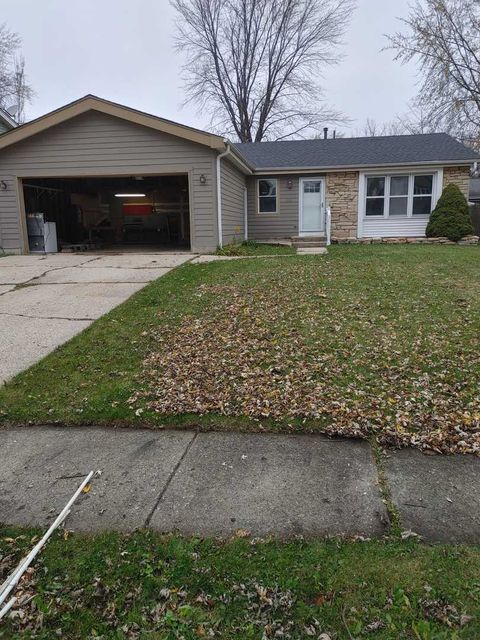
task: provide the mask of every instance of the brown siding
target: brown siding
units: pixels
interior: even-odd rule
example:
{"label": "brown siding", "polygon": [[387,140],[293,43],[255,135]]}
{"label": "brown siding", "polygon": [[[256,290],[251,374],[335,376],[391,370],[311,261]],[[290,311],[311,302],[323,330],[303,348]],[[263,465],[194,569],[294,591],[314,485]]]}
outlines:
{"label": "brown siding", "polygon": [[358,202],[359,172],[334,172],[327,174],[326,180],[326,201],[328,206],[330,206],[332,219],[331,230],[332,240],[334,240],[357,237],[358,215]]}
{"label": "brown siding", "polygon": [[[250,239],[274,239],[289,238],[298,234],[299,214],[299,175],[284,175],[280,176],[266,175],[264,176],[251,176],[247,177],[248,193],[248,235]],[[276,178],[278,190],[277,214],[259,214],[257,200],[257,181],[262,178]],[[291,181],[291,188],[288,187]]]}
{"label": "brown siding", "polygon": [[246,183],[245,176],[240,170],[224,158],[221,162],[222,219],[223,243],[227,244],[233,241],[243,241],[245,237],[244,220],[244,195]]}
{"label": "brown siding", "polygon": [[444,187],[451,183],[456,184],[460,189],[468,201],[470,185],[470,166],[461,166],[459,167],[444,167],[444,174],[443,185]]}
{"label": "brown siding", "polygon": [[[11,185],[12,176],[58,176],[77,176],[179,173],[188,173],[190,177],[192,248],[197,251],[213,250],[217,244],[215,205],[215,152],[201,145],[102,113],[91,111],[0,151],[0,180],[10,181],[8,192],[0,192],[0,223],[3,241],[12,249],[22,248],[18,206],[15,189]],[[202,185],[199,180],[201,173],[207,177],[206,184]]]}

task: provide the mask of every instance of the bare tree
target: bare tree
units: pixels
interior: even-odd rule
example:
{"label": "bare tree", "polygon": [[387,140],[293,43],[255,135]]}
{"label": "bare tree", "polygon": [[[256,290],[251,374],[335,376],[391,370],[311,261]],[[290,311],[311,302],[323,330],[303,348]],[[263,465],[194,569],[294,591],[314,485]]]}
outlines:
{"label": "bare tree", "polygon": [[398,32],[389,37],[390,47],[397,51],[396,59],[406,62],[413,60],[418,62],[422,79],[418,99],[424,110],[426,119],[434,129],[452,132],[465,141],[472,140],[480,141],[480,0],[417,0],[411,8],[409,16],[401,21],[409,28],[407,33]]}
{"label": "bare tree", "polygon": [[414,101],[411,104],[407,113],[396,117],[395,122],[397,123],[399,133],[406,134],[424,134],[436,132],[436,128],[430,119],[427,112],[421,105]]}
{"label": "bare tree", "polygon": [[27,81],[25,71],[25,60],[19,53],[21,42],[19,35],[9,30],[4,23],[0,27],[0,107],[7,109],[13,107],[15,111],[15,119],[19,122],[23,122],[25,114],[25,103],[31,101],[33,95],[33,91]]}
{"label": "bare tree", "polygon": [[341,114],[325,105],[319,81],[322,69],[339,61],[339,57],[336,51],[355,4],[355,0],[170,0],[179,15],[177,38],[177,49],[188,56],[184,67],[188,99],[197,103],[212,115],[212,126],[226,135],[231,135],[244,142],[310,135],[328,123],[341,121]]}
{"label": "bare tree", "polygon": [[412,103],[405,114],[397,116],[391,121],[379,123],[373,119],[368,118],[362,128],[356,130],[353,135],[356,137],[363,136],[372,137],[383,136],[406,135],[433,133],[435,130],[423,109],[415,103]]}
{"label": "bare tree", "polygon": [[403,127],[400,122],[395,121],[383,123],[377,123],[374,119],[368,118],[361,129],[356,131],[355,136],[362,136],[371,137],[395,135],[399,135],[404,133]]}
{"label": "bare tree", "polygon": [[33,90],[27,82],[25,71],[25,60],[23,56],[15,59],[12,83],[14,105],[17,123],[23,123],[25,120],[25,107],[27,102],[31,102],[34,94]]}

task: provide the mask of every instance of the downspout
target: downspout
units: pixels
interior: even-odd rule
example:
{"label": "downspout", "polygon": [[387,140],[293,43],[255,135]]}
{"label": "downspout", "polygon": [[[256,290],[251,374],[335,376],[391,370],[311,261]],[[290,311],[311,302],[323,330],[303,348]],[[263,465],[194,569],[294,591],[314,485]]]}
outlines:
{"label": "downspout", "polygon": [[221,159],[231,153],[230,143],[226,143],[227,147],[225,151],[217,155],[216,162],[217,195],[217,218],[218,240],[218,244],[219,248],[223,248],[223,239],[222,216],[222,199],[221,176]]}
{"label": "downspout", "polygon": [[244,190],[244,240],[248,242],[248,194],[247,187],[245,187]]}

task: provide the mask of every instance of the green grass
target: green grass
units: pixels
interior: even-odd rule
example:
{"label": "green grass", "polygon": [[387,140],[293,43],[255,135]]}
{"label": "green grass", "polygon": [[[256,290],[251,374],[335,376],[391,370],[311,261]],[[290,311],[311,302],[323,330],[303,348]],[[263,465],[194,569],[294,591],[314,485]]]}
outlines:
{"label": "green grass", "polygon": [[[444,546],[426,546],[416,542],[372,541],[363,542],[319,541],[253,541],[241,538],[226,542],[160,536],[151,532],[140,531],[128,536],[110,533],[93,536],[70,535],[66,539],[56,533],[38,558],[33,575],[22,585],[26,599],[33,595],[33,600],[22,606],[23,615],[0,626],[0,638],[34,638],[42,640],[58,637],[74,639],[97,638],[111,639],[150,638],[170,640],[214,637],[229,640],[284,638],[293,639],[320,638],[322,633],[335,640],[371,638],[378,640],[437,640],[474,639],[480,637],[480,549],[476,547]],[[0,528],[0,579],[31,546],[34,531]]]}
{"label": "green grass", "polygon": [[232,243],[218,249],[217,250],[216,255],[229,256],[247,256],[292,255],[296,255],[296,250],[290,246],[267,244],[259,243],[252,241],[247,241],[239,243]]}
{"label": "green grass", "polygon": [[[480,250],[475,246],[333,246],[327,256],[314,256],[244,260],[182,266],[148,286],[78,336],[0,390],[0,420],[4,423],[120,424],[255,430],[316,431],[368,437],[374,433],[383,444],[409,443],[445,451],[469,451],[474,447],[480,412],[478,381],[480,374]],[[176,392],[185,385],[182,399]]]}

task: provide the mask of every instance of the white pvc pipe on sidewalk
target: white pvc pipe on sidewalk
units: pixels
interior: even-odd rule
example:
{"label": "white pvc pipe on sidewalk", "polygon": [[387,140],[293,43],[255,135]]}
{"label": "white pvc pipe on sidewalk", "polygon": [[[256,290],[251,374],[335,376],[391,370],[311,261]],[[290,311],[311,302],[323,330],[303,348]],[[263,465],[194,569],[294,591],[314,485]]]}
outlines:
{"label": "white pvc pipe on sidewalk", "polygon": [[[93,476],[95,472],[91,471],[82,482],[76,491],[40,540],[23,560],[22,560],[14,571],[0,587],[0,607],[15,587],[23,574],[30,565],[56,528],[64,521],[70,512],[70,508]],[[13,604],[9,602],[6,607],[2,608],[0,612],[0,619],[6,614]]]}
{"label": "white pvc pipe on sidewalk", "polygon": [[12,607],[14,605],[17,600],[17,599],[14,595],[9,601],[0,611],[0,619],[4,617]]}

